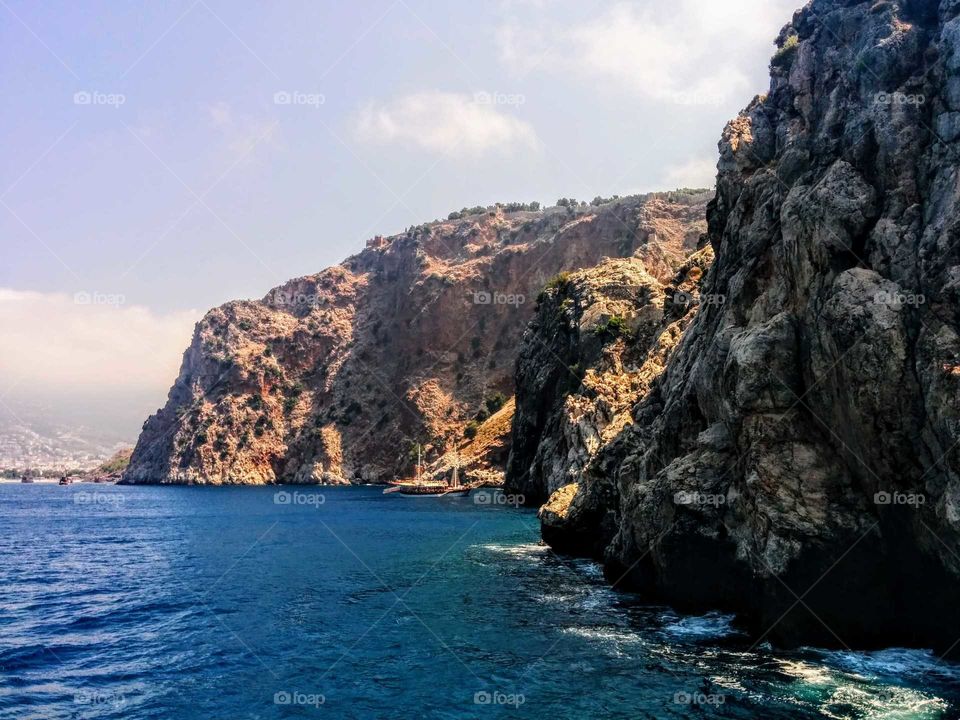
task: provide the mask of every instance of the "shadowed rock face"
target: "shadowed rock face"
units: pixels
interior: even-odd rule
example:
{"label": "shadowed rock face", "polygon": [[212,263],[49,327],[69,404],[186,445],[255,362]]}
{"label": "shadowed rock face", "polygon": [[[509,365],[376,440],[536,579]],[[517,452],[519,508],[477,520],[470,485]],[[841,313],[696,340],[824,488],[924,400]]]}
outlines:
{"label": "shadowed rock face", "polygon": [[[465,427],[492,396],[513,394],[513,370],[520,338],[533,310],[533,300],[548,278],[559,272],[597,264],[603,257],[640,256],[654,274],[671,274],[705,230],[706,192],[628,197],[596,206],[558,207],[537,211],[495,209],[421,226],[394,237],[375,239],[365,251],[322,273],[290,281],[258,301],[234,301],[210,311],[198,324],[165,407],[147,420],[123,480],[128,483],[379,482],[410,472],[413,443],[425,445],[425,461],[447,469],[443,454],[463,438]],[[507,450],[492,437],[494,422],[463,452],[478,468],[463,467],[465,478],[489,479],[501,471],[489,468]]]}
{"label": "shadowed rock face", "polygon": [[576,488],[554,498],[543,512],[545,538],[562,547],[603,556],[618,583],[689,609],[719,607],[739,610],[759,637],[787,644],[812,643],[840,646],[917,645],[955,651],[960,632],[960,491],[958,468],[960,365],[960,216],[958,212],[960,141],[960,2],[814,0],[782,31],[771,67],[771,89],[728,125],[721,138],[717,193],[708,210],[709,240],[717,257],[701,291],[723,302],[703,304],[656,384],[632,409],[633,422],[594,453]]}

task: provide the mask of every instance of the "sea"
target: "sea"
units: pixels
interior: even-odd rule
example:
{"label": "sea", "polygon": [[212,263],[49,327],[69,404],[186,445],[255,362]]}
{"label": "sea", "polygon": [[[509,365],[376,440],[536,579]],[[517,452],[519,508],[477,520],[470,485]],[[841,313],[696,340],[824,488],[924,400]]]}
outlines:
{"label": "sea", "polygon": [[960,667],[923,650],[894,648],[870,653],[809,648],[786,651],[751,642],[725,614],[686,616],[609,587],[597,563],[560,556],[540,544],[536,515],[499,493],[435,499],[384,495],[377,487],[218,487],[0,484],[0,718],[247,720],[286,718],[430,719],[477,718],[869,718],[960,718]]}

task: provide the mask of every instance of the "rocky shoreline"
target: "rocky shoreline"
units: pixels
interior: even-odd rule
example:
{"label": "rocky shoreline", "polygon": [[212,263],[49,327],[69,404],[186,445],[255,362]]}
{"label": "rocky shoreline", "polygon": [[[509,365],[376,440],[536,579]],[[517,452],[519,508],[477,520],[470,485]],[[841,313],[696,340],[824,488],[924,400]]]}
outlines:
{"label": "rocky shoreline", "polygon": [[[567,444],[548,432],[537,456],[515,441],[507,488],[534,488],[550,499],[541,511],[545,539],[559,549],[599,557],[617,585],[687,610],[736,610],[758,638],[790,646],[807,643],[838,647],[922,646],[956,654],[960,638],[960,480],[958,474],[960,359],[960,228],[958,224],[957,145],[960,127],[960,3],[813,1],[782,30],[771,66],[771,88],[726,127],[721,140],[717,195],[708,207],[708,240],[717,258],[699,287],[699,309],[653,386],[637,395],[630,421],[613,437],[603,437],[604,423],[576,411],[588,383],[552,398]],[[548,338],[568,331],[547,302],[532,327]],[[536,388],[543,371],[519,364],[518,423],[523,421],[523,387]],[[527,340],[521,358],[537,354],[540,339]],[[595,441],[571,444],[571,431]],[[637,336],[640,348],[651,348],[649,338]]]}

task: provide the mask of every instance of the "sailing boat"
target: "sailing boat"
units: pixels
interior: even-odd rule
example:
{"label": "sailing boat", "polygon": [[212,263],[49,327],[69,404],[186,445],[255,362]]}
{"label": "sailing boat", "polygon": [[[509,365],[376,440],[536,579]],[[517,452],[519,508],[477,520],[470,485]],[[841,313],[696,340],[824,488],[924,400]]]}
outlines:
{"label": "sailing boat", "polygon": [[391,484],[383,493],[388,494],[396,493],[408,497],[437,497],[449,495],[461,496],[470,494],[471,487],[460,485],[458,472],[459,466],[459,456],[458,454],[450,484],[440,481],[428,481],[422,479],[422,462],[420,445],[417,446],[418,453],[415,478],[411,480],[402,480]]}
{"label": "sailing boat", "polygon": [[417,444],[417,461],[415,478],[411,480],[403,480],[391,483],[391,487],[384,490],[384,494],[395,493],[409,497],[436,497],[442,495],[447,488],[447,484],[439,481],[423,481],[422,476],[422,465],[421,446]]}
{"label": "sailing boat", "polygon": [[459,478],[459,453],[457,452],[453,469],[450,483],[447,490],[442,494],[446,495],[463,496],[469,495],[471,491],[471,487],[461,485]]}

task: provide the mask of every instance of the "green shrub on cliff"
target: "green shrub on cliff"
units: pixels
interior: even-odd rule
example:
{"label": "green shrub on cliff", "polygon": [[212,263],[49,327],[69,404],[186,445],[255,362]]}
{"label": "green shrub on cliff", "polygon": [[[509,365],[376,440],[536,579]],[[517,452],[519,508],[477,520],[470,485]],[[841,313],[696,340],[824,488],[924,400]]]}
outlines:
{"label": "green shrub on cliff", "polygon": [[560,289],[565,288],[569,281],[570,273],[566,271],[562,271],[548,280],[544,287],[545,290]]}
{"label": "green shrub on cliff", "polygon": [[498,392],[493,395],[485,399],[486,410],[492,415],[502,408],[507,401],[507,397]]}
{"label": "green shrub on cliff", "polygon": [[95,472],[98,474],[114,474],[121,473],[128,467],[133,448],[124,448],[116,453],[100,465]]}
{"label": "green shrub on cliff", "polygon": [[548,280],[537,297],[537,304],[542,303],[546,298],[547,292],[554,290],[560,292],[564,292],[569,284],[570,272],[562,271]]}
{"label": "green shrub on cliff", "polygon": [[785,69],[789,68],[798,49],[799,42],[798,36],[794,34],[789,36],[777,50],[771,59],[770,64],[771,68]]}
{"label": "green shrub on cliff", "polygon": [[611,340],[622,336],[626,330],[626,322],[623,317],[614,315],[607,320],[594,327],[592,332],[596,336],[604,340]]}

